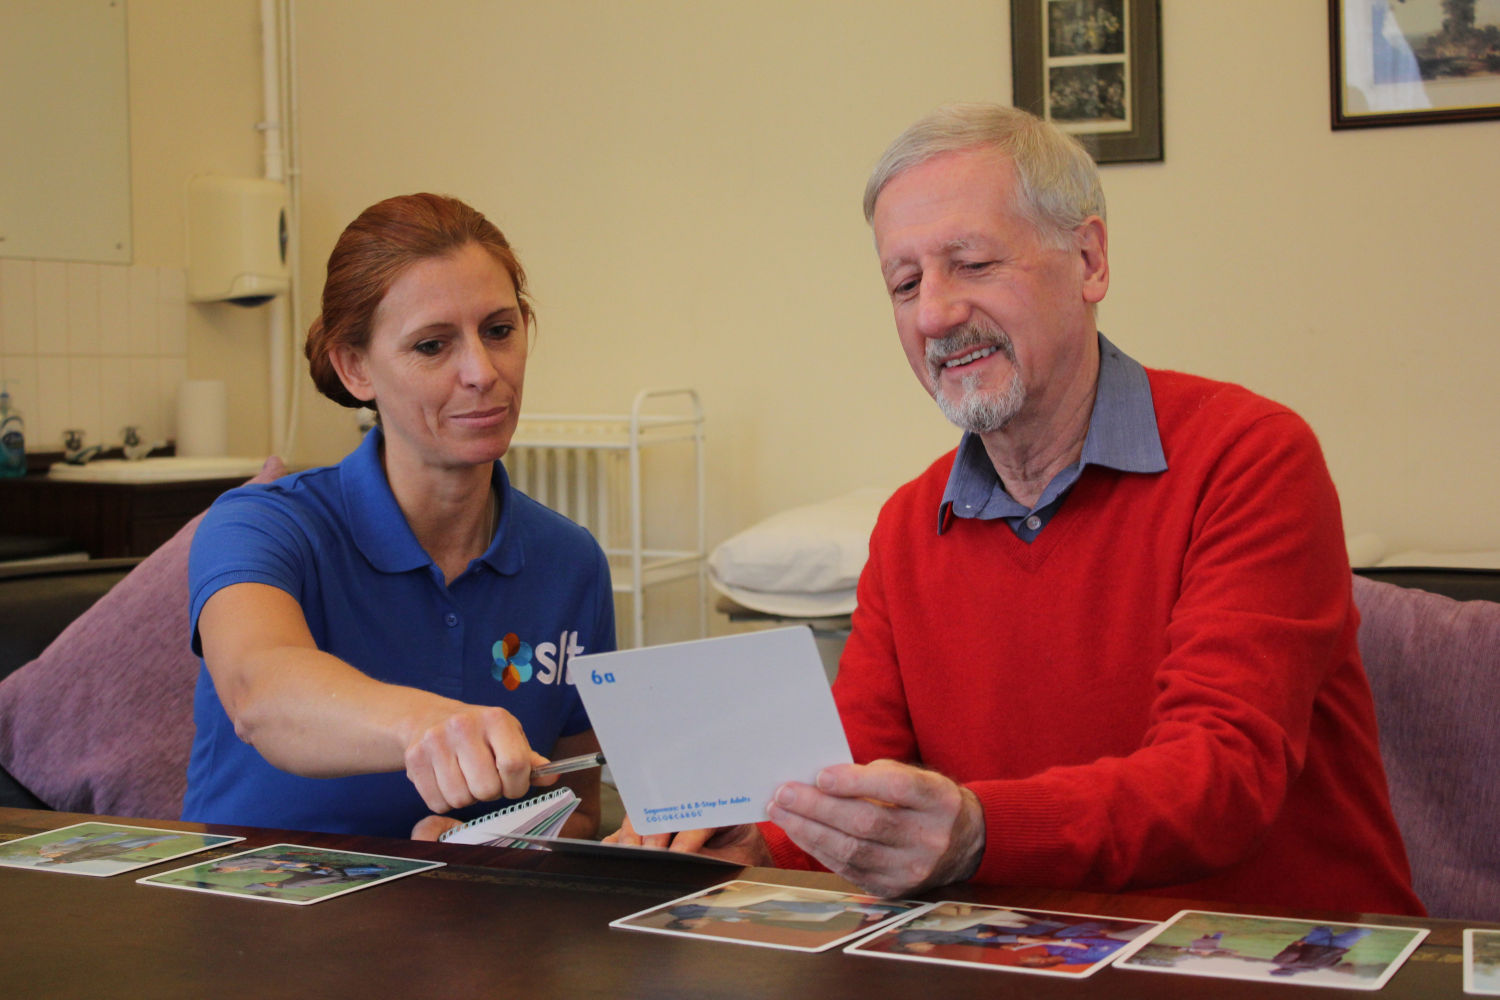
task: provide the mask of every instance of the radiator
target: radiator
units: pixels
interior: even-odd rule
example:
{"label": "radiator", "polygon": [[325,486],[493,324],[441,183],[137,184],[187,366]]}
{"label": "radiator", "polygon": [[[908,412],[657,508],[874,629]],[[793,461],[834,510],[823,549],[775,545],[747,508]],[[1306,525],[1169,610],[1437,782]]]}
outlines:
{"label": "radiator", "polygon": [[606,552],[615,555],[626,555],[629,535],[629,473],[627,453],[582,446],[536,446],[522,444],[511,447],[503,460],[513,485],[523,493],[572,520],[591,532]]}
{"label": "radiator", "polygon": [[[646,643],[645,598],[647,589],[679,579],[695,580],[695,637],[707,635],[703,444],[703,411],[696,392],[688,388],[639,391],[628,415],[522,414],[504,462],[513,485],[528,496],[564,515],[591,532],[609,559],[614,592],[630,600],[630,629],[619,636],[623,647],[628,636],[636,647]],[[657,473],[648,475],[642,454],[649,451],[665,459],[678,449],[678,475],[668,465],[653,465]],[[648,528],[645,507],[649,498],[655,506],[654,528]]]}

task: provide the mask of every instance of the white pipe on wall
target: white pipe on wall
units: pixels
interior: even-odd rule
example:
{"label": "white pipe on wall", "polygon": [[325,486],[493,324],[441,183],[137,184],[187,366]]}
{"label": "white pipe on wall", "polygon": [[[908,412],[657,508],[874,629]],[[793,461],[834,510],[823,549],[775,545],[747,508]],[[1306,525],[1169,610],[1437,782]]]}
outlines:
{"label": "white pipe on wall", "polygon": [[[283,181],[285,176],[281,130],[280,63],[280,36],[275,0],[261,0],[260,9],[262,64],[263,118],[257,127],[262,132],[264,147],[264,175],[268,180]],[[270,305],[269,344],[270,444],[272,453],[279,453],[286,433],[285,419],[287,332],[286,299],[292,294],[289,289],[288,295],[273,299]]]}
{"label": "white pipe on wall", "polygon": [[[279,0],[282,16],[281,54],[282,58],[283,155],[287,165],[288,202],[291,225],[288,249],[288,266],[291,288],[288,300],[292,331],[287,370],[298,373],[302,371],[301,339],[306,329],[300,297],[300,155],[299,92],[297,62],[296,0]],[[291,463],[295,447],[301,396],[294,386],[288,396],[286,434],[282,453]]]}
{"label": "white pipe on wall", "polygon": [[258,126],[264,138],[264,177],[276,181],[284,181],[285,173],[281,127],[281,107],[280,84],[281,77],[280,34],[276,0],[261,0],[260,7],[262,53],[263,119]]}
{"label": "white pipe on wall", "polygon": [[287,294],[271,301],[268,353],[269,357],[270,429],[271,451],[291,462],[296,410],[295,394],[290,391],[290,371],[293,365],[291,329],[296,328],[298,283],[299,207],[297,173],[288,134],[295,119],[294,83],[288,84],[293,62],[291,0],[260,0],[264,118],[257,126],[264,138],[264,177],[286,184],[288,196],[287,261],[290,287]]}

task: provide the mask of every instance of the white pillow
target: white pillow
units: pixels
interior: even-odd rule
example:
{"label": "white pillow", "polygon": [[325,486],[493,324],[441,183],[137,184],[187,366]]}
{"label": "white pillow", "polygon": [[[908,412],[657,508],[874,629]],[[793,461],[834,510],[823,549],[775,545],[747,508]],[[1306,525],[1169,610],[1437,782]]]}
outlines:
{"label": "white pillow", "polygon": [[1380,536],[1372,533],[1363,533],[1346,537],[1346,545],[1350,566],[1355,568],[1376,566],[1384,556],[1386,551],[1385,545]]}
{"label": "white pillow", "polygon": [[771,614],[804,617],[850,614],[855,605],[855,588],[867,555],[869,538],[880,509],[892,491],[884,488],[864,488],[826,501],[782,511],[731,537],[715,548],[708,561],[709,577],[715,588],[745,607]]}

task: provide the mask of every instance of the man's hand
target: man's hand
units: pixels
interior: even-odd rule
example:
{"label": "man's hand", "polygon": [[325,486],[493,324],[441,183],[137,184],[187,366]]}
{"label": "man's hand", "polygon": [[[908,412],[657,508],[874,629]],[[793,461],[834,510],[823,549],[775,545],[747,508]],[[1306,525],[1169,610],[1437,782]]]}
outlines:
{"label": "man's hand", "polygon": [[619,830],[602,839],[606,843],[663,848],[686,853],[699,853],[747,866],[769,866],[771,862],[769,851],[758,828],[751,823],[728,827],[692,829],[671,834],[639,835],[627,815]]}
{"label": "man's hand", "polygon": [[984,850],[985,834],[983,811],[975,794],[938,773],[883,759],[867,765],[836,765],[819,772],[815,786],[792,782],[780,786],[767,812],[794,842],[835,873],[873,894],[894,897],[969,878],[977,869]]}

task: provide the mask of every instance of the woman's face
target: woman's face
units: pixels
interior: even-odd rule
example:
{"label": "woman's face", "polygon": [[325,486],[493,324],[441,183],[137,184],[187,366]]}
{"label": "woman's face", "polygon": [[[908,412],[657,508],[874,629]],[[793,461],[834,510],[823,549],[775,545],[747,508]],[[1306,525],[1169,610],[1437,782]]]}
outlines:
{"label": "woman's face", "polygon": [[385,435],[388,469],[393,461],[439,468],[455,468],[492,462],[507,451],[519,414],[528,344],[527,331],[513,283],[504,267],[479,245],[471,243],[445,256],[425,259],[410,266],[395,280],[375,311],[369,343],[363,348],[335,348],[333,360],[341,379],[354,397],[376,403]]}

